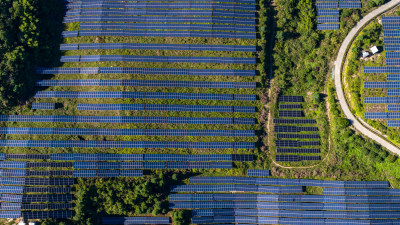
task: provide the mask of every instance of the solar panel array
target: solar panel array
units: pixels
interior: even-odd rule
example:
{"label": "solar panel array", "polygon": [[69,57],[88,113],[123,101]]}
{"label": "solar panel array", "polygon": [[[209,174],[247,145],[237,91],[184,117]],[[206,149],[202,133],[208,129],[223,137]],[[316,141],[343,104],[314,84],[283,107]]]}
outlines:
{"label": "solar panel array", "polygon": [[259,177],[268,176],[270,175],[270,171],[268,170],[262,170],[254,169],[251,169],[247,170],[247,175],[250,176],[254,176]]}
{"label": "solar panel array", "polygon": [[317,30],[338,30],[340,26],[339,25],[340,20],[339,19],[339,9],[360,8],[361,8],[361,1],[359,0],[351,0],[347,1],[337,0],[317,0],[316,2],[317,14],[318,15],[317,20]]}
{"label": "solar panel array", "polygon": [[106,225],[121,224],[170,224],[170,220],[169,217],[103,217],[102,220],[102,224]]}
{"label": "solar panel array", "polygon": [[153,111],[169,111],[192,112],[216,112],[237,113],[255,113],[255,107],[245,106],[220,106],[198,105],[181,105],[159,104],[77,104],[77,110],[121,110],[138,110],[142,111],[146,110]]}
{"label": "solar panel array", "polygon": [[399,119],[400,117],[399,112],[390,112],[393,111],[399,111],[397,105],[394,104],[400,104],[400,98],[395,96],[400,96],[400,90],[400,71],[398,65],[400,65],[399,58],[400,60],[400,39],[395,36],[399,36],[400,28],[399,23],[400,17],[396,16],[390,16],[388,17],[382,17],[382,22],[383,26],[386,63],[387,67],[364,67],[364,73],[387,73],[386,80],[387,81],[364,82],[364,87],[370,89],[388,89],[383,91],[385,91],[387,96],[381,97],[364,97],[364,104],[393,104],[388,106],[388,112],[379,112],[373,111],[369,112],[365,112],[364,117],[366,119],[373,119],[388,120],[387,124],[390,128],[399,126],[395,119]]}
{"label": "solar panel array", "polygon": [[[256,46],[251,46],[229,45],[202,45],[180,44],[160,44],[154,43],[156,44],[144,43],[88,43],[84,44],[60,44],[60,50],[78,50],[101,49],[130,49],[153,50],[169,50],[190,51],[188,50],[195,51],[235,51],[252,52],[256,52]],[[184,17],[185,21],[190,20],[190,17]],[[122,17],[122,19],[126,19],[126,17]]]}
{"label": "solar panel array", "polygon": [[[400,204],[394,203],[400,201],[399,189],[389,189],[389,183],[384,181],[340,181],[293,179],[265,178],[237,177],[190,177],[190,185],[171,186],[171,192],[182,192],[180,193],[170,193],[169,198],[170,209],[192,210],[192,224],[218,223],[239,224],[360,224],[395,224],[400,216],[396,211],[400,210]],[[322,195],[284,194],[277,192],[270,194],[263,194],[257,193],[261,186],[265,190],[280,188],[287,191],[302,190],[305,186],[324,187]],[[217,193],[219,192],[231,192],[229,193]]]}
{"label": "solar panel array", "polygon": [[147,62],[170,63],[216,63],[239,64],[256,64],[256,58],[245,58],[223,57],[201,57],[179,56],[148,56],[126,55],[78,55],[76,56],[61,56],[60,62],[97,62],[110,61],[133,62]]}
{"label": "solar panel array", "polygon": [[[277,162],[296,162],[306,160],[320,160],[320,156],[310,155],[299,156],[295,155],[281,155],[285,154],[301,153],[306,154],[317,154],[321,153],[320,149],[314,147],[321,145],[320,141],[314,139],[320,139],[320,135],[316,133],[309,133],[319,131],[318,127],[306,125],[307,124],[316,124],[315,119],[285,119],[288,118],[297,118],[304,117],[303,112],[295,109],[302,109],[302,104],[279,104],[280,109],[288,109],[286,110],[281,110],[277,113],[280,118],[273,119],[275,124],[274,129],[277,139],[275,143],[278,155],[275,156]],[[284,102],[299,103],[303,102],[303,96],[279,96],[278,101],[279,103]],[[301,132],[308,132],[306,133],[299,133]]]}
{"label": "solar panel array", "polygon": [[256,95],[242,94],[220,94],[198,93],[171,93],[149,92],[110,92],[104,91],[90,92],[58,91],[37,91],[34,96],[36,98],[101,98],[119,98],[142,99],[173,99],[196,100],[223,100],[227,101],[231,100],[240,101],[256,101]]}
{"label": "solar panel array", "polygon": [[55,107],[55,103],[32,103],[32,109],[43,109],[54,110],[56,106]]}
{"label": "solar panel array", "polygon": [[[227,154],[195,155],[169,154],[57,154],[51,154],[47,155],[37,154],[10,154],[0,153],[0,210],[9,210],[8,214],[1,214],[0,218],[15,218],[24,217],[24,219],[63,218],[68,218],[73,216],[72,211],[67,210],[73,208],[72,199],[72,187],[75,177],[89,178],[90,177],[139,177],[143,175],[143,169],[207,169],[218,168],[227,169],[232,168],[232,161],[253,161],[253,155]],[[61,167],[70,168],[73,170],[52,170],[56,167]],[[147,222],[154,224],[151,219]],[[42,160],[38,162],[30,160]],[[29,168],[36,168],[34,171]]]}

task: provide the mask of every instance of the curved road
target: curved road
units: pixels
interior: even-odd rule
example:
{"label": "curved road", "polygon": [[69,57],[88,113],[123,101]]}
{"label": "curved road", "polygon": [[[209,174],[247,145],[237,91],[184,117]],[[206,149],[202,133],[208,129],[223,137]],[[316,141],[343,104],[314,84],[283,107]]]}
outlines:
{"label": "curved road", "polygon": [[[339,50],[337,58],[335,64],[334,77],[336,90],[341,107],[345,115],[356,129],[366,136],[374,140],[387,149],[395,154],[400,155],[400,149],[389,141],[376,134],[378,132],[372,128],[368,128],[361,123],[351,112],[348,105],[344,95],[342,84],[341,75],[342,67],[347,51],[352,43],[353,38],[357,35],[360,30],[370,21],[378,16],[384,12],[400,4],[400,0],[391,0],[391,1],[381,6],[365,16],[356,25],[349,33],[343,42]],[[374,132],[370,131],[373,130]]]}

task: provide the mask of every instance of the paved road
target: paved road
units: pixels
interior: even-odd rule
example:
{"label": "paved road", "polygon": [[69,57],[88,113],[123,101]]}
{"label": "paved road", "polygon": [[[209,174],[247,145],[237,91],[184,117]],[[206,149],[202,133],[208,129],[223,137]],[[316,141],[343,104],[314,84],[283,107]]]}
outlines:
{"label": "paved road", "polygon": [[343,62],[345,58],[347,50],[351,44],[353,39],[363,27],[363,26],[376,17],[395,6],[400,4],[400,0],[391,0],[391,1],[381,6],[370,13],[357,23],[357,25],[352,29],[343,42],[340,48],[335,64],[334,76],[336,89],[339,101],[342,109],[345,115],[351,122],[354,127],[363,134],[368,137],[374,140],[387,149],[392,152],[400,156],[400,149],[396,146],[387,140],[376,134],[377,131],[372,132],[373,129],[369,129],[360,122],[351,112],[344,96],[341,78],[341,74]]}

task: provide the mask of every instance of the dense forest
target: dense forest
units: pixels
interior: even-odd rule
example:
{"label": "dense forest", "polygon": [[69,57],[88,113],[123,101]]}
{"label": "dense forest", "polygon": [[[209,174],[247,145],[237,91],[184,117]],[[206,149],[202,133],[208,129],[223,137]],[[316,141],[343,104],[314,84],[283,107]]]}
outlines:
{"label": "dense forest", "polygon": [[61,40],[61,32],[63,28],[61,21],[63,17],[63,1],[41,0],[0,0],[0,88],[0,110],[4,110],[10,108],[18,103],[22,103],[32,94],[35,78],[35,68],[39,65],[50,65],[55,64],[58,58],[54,57],[60,54],[57,46]]}

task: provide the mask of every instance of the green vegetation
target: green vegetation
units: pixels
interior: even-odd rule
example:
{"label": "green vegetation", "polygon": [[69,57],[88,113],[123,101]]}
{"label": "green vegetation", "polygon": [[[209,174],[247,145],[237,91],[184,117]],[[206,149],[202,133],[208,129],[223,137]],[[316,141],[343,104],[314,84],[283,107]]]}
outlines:
{"label": "green vegetation", "polygon": [[[63,16],[62,1],[40,0],[4,0],[0,2],[0,87],[0,110],[9,109],[14,106],[22,103],[32,94],[35,78],[35,72],[36,66],[43,63],[48,65],[52,65],[58,54],[56,54],[60,40],[61,22]],[[49,57],[50,55],[55,57]]]}

